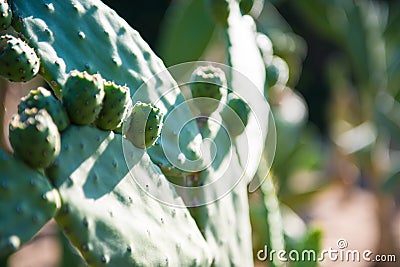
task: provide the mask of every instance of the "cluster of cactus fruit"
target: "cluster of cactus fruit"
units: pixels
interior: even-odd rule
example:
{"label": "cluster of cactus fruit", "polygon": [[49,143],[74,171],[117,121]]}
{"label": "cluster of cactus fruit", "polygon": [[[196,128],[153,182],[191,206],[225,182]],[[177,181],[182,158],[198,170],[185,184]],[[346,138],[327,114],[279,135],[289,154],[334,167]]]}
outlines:
{"label": "cluster of cactus fruit", "polygon": [[[9,125],[9,140],[14,152],[13,157],[0,150],[0,160],[13,163],[0,165],[0,218],[0,224],[7,223],[0,231],[0,256],[8,255],[30,239],[47,220],[54,217],[68,238],[90,266],[223,266],[227,265],[246,266],[251,263],[250,224],[248,217],[242,215],[248,213],[246,186],[246,179],[225,198],[201,209],[184,201],[194,198],[178,194],[165,178],[178,177],[194,187],[201,180],[210,183],[221,175],[221,163],[233,148],[219,130],[225,127],[233,138],[239,136],[248,124],[251,113],[247,103],[228,89],[229,81],[223,70],[212,66],[201,66],[193,72],[190,82],[192,105],[185,106],[165,132],[163,126],[164,116],[185,101],[179,90],[171,91],[169,97],[161,98],[165,89],[178,88],[171,76],[151,77],[165,70],[162,63],[133,29],[99,0],[36,1],[14,0],[9,8],[7,1],[0,0],[1,26],[9,32],[0,37],[0,76],[11,82],[25,82],[40,74],[50,88],[38,87],[22,98],[18,106],[18,114],[14,116]],[[185,158],[197,157],[198,139],[213,138],[224,147],[218,157],[218,162],[201,172],[186,172],[170,164],[156,141],[162,135],[163,147],[172,147],[176,142],[176,135],[168,130],[191,120],[190,107],[194,113],[207,118],[220,107],[223,124],[218,128],[188,123],[180,143]],[[39,223],[22,234],[20,228],[13,227],[14,213],[2,211],[5,202],[23,203],[32,202],[32,211],[41,210]],[[43,203],[37,199],[37,194],[19,199],[17,195],[4,194],[12,183],[23,187],[37,177]],[[242,15],[231,9],[238,7],[237,1],[221,1],[221,5],[211,10],[223,9],[226,17],[217,19],[225,28],[228,24],[227,16],[240,20]],[[236,240],[234,234],[225,232],[220,216],[211,216],[219,211],[233,223],[229,229],[240,232]],[[155,190],[164,198],[168,198],[172,207],[158,202],[143,192]],[[145,100],[135,101],[134,94],[143,83],[147,88]],[[242,171],[239,154],[233,157],[232,174]],[[99,60],[98,53],[89,50],[96,45],[112,58]],[[145,178],[145,189],[132,182],[132,176]],[[244,258],[232,257],[233,251],[246,249]],[[173,206],[190,206],[194,209],[175,209]],[[17,207],[17,218],[21,218],[21,209]],[[79,21],[78,25],[70,26],[71,21]],[[126,140],[131,141],[123,149]]]}
{"label": "cluster of cactus fruit", "polygon": [[[33,168],[47,168],[53,163],[59,154],[61,140],[60,133],[66,129],[70,122],[77,125],[94,125],[103,130],[116,130],[126,120],[130,106],[130,91],[128,87],[116,85],[114,82],[106,81],[98,74],[90,75],[86,71],[82,72],[73,69],[69,75],[62,91],[62,102],[57,99],[50,91],[42,87],[30,91],[28,95],[22,98],[18,106],[18,114],[12,118],[9,129],[10,142],[16,156],[22,159]],[[160,133],[163,117],[159,109],[149,104],[138,102],[133,108],[129,129],[125,136],[138,148],[147,148],[154,144]]]}

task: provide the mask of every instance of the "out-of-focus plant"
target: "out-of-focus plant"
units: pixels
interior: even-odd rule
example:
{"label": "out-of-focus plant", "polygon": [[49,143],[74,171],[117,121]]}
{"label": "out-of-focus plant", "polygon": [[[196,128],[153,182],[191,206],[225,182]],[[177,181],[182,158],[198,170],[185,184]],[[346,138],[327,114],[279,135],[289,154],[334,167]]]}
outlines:
{"label": "out-of-focus plant", "polygon": [[380,225],[380,253],[396,253],[392,230],[389,226],[395,210],[393,199],[388,192],[394,193],[400,184],[398,163],[399,157],[399,110],[400,68],[399,51],[400,39],[397,30],[400,26],[399,4],[395,2],[377,1],[349,1],[345,0],[323,1],[306,0],[290,2],[292,6],[327,40],[337,46],[339,50],[331,59],[326,70],[327,76],[332,92],[332,100],[329,111],[330,136],[339,159],[358,167],[361,179],[344,182],[352,184],[362,181],[376,196],[378,203],[377,215]]}

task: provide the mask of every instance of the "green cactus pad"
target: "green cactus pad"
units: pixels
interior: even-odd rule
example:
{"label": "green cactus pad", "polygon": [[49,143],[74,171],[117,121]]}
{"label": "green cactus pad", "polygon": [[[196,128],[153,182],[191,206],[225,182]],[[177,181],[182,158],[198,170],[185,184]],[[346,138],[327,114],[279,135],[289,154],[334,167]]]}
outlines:
{"label": "green cactus pad", "polygon": [[108,81],[104,83],[104,87],[105,95],[102,106],[102,109],[95,123],[98,128],[105,130],[113,130],[121,126],[123,121],[127,114],[128,106],[131,100],[130,97],[130,91],[129,87],[117,85],[113,82]]}
{"label": "green cactus pad", "polygon": [[[192,198],[202,203],[206,199],[215,199],[215,201],[203,206],[189,208],[191,213],[207,242],[213,254],[214,261],[212,266],[253,266],[251,235],[251,227],[249,217],[249,212],[247,190],[247,186],[248,178],[244,172],[237,155],[235,152],[235,147],[229,144],[230,141],[228,135],[223,128],[207,127],[203,127],[202,133],[204,138],[210,138],[217,146],[217,155],[215,159],[207,169],[200,172],[197,181],[203,181],[204,185],[220,182],[215,186],[209,187],[201,193]],[[218,185],[231,183],[228,189]],[[233,157],[227,157],[224,155],[230,155]],[[224,188],[229,190],[220,191]]]}
{"label": "green cactus pad", "polygon": [[137,102],[133,108],[130,116],[127,123],[128,124],[127,129],[125,132],[126,138],[134,145],[139,148],[145,149],[151,146],[155,143],[159,136],[161,131],[162,125],[163,115],[159,109],[149,104]]}
{"label": "green cactus pad", "polygon": [[48,180],[38,172],[30,168],[22,162],[13,158],[0,149],[0,220],[1,224],[0,231],[0,258],[7,256],[16,250],[35,235],[37,231],[42,228],[45,223],[54,216],[61,204],[58,192],[52,188]]}
{"label": "green cactus pad", "polygon": [[[76,69],[81,70],[86,70],[90,73],[99,73],[107,80],[112,80],[117,84],[124,84],[131,89],[131,96],[135,94],[140,87],[145,84],[144,96],[140,101],[148,103],[156,103],[165,115],[179,105],[185,107],[175,114],[174,122],[178,125],[190,121],[185,128],[185,134],[179,140],[181,151],[187,158],[194,159],[198,156],[194,148],[197,148],[201,140],[195,121],[191,121],[192,116],[188,106],[183,104],[185,100],[172,76],[167,72],[164,65],[138,33],[113,11],[99,0],[56,0],[44,3],[39,1],[13,0],[11,5],[14,17],[13,24],[14,28],[29,38],[29,43],[36,49],[41,60],[41,75],[50,85],[57,96],[61,98],[61,89],[64,85],[69,71]],[[148,151],[152,159],[157,165],[173,167],[166,158],[161,146],[152,146]],[[176,135],[170,132],[163,131],[163,146],[172,148],[176,143]],[[164,93],[168,90],[168,95]]]}
{"label": "green cactus pad", "polygon": [[226,108],[225,106],[221,113],[221,116],[231,136],[233,137],[237,136],[242,133],[247,125],[250,111],[250,108],[244,100],[240,98],[231,98],[228,102]]}
{"label": "green cactus pad", "polygon": [[58,129],[60,132],[64,130],[68,127],[69,123],[69,119],[67,115],[66,111],[60,101],[53,96],[50,91],[42,87],[38,87],[38,88],[30,91],[28,95],[22,98],[18,106],[18,113],[21,114],[23,113],[25,109],[37,108],[38,109],[45,109],[51,116]]}
{"label": "green cactus pad", "polygon": [[[62,151],[54,166],[46,171],[58,189],[64,206],[55,218],[72,243],[80,252],[90,266],[209,266],[212,262],[204,239],[187,209],[172,207],[161,203],[147,194],[144,190],[154,190],[164,196],[169,196],[178,205],[183,205],[182,201],[175,193],[157,167],[152,164],[146,153],[141,149],[136,148],[121,136],[108,131],[102,131],[90,126],[81,127],[72,125],[62,134]],[[147,177],[146,188],[140,188],[133,178],[138,177]],[[82,143],[76,136],[86,141]],[[124,153],[127,157],[125,162]]]}
{"label": "green cactus pad", "polygon": [[104,86],[102,77],[98,74],[90,75],[86,71],[82,72],[74,70],[69,73],[62,96],[63,103],[66,109],[72,123],[79,125],[88,125],[94,122],[99,114],[102,108],[101,104],[104,98]]}
{"label": "green cactus pad", "polygon": [[0,26],[2,29],[6,29],[11,25],[12,17],[12,13],[11,9],[8,4],[7,0],[0,0]]}
{"label": "green cactus pad", "polygon": [[[202,129],[203,138],[210,138],[217,146],[217,155],[210,167],[200,173],[198,179],[204,181],[205,185],[216,182],[223,178],[222,182],[229,182],[234,181],[234,185],[229,192],[221,192],[218,186],[212,187],[205,191],[203,196],[199,195],[199,199],[221,198],[209,205],[192,208],[191,212],[214,254],[213,266],[253,266],[252,244],[247,191],[248,187],[248,182],[252,179],[259,164],[258,154],[262,153],[265,140],[259,137],[259,127],[266,128],[265,121],[258,121],[250,114],[246,128],[246,132],[236,136],[234,143],[229,140],[223,130],[205,125]],[[249,79],[249,86],[246,90],[254,89],[263,92],[265,80],[265,67],[259,50],[256,44],[256,39],[253,25],[249,23],[250,17],[245,18],[241,16],[238,0],[229,0],[229,15],[227,32],[228,42],[228,63],[232,67],[231,72],[226,75],[230,77],[228,86],[235,92],[243,95],[243,75]],[[224,169],[225,164],[230,164]],[[233,155],[227,158],[226,155]],[[252,108],[251,103],[247,102]]]}
{"label": "green cactus pad", "polygon": [[22,159],[33,168],[45,168],[51,164],[60,153],[60,136],[56,126],[51,117],[45,109],[38,110],[35,108],[31,109],[25,109],[23,113],[14,116],[11,121],[9,127],[10,132],[9,137],[10,142],[16,156]]}
{"label": "green cactus pad", "polygon": [[[210,66],[201,66],[192,72],[190,83],[190,90],[193,98],[205,98],[200,101],[196,100],[192,103],[200,112],[203,116],[208,116],[217,109],[224,94],[226,89],[227,83],[226,79],[225,74],[222,70],[216,67]],[[207,98],[210,98],[218,101],[207,101]]]}
{"label": "green cactus pad", "polygon": [[0,76],[4,77],[4,78],[14,82],[25,82],[30,80],[37,75],[38,71],[39,71],[40,61],[33,48],[32,48],[26,43],[21,39],[8,34],[0,36]]}

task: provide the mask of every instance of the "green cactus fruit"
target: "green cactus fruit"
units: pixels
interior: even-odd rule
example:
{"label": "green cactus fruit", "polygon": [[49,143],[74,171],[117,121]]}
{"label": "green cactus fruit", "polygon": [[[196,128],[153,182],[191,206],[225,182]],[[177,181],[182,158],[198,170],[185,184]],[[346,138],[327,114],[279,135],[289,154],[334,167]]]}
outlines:
{"label": "green cactus fruit", "polygon": [[45,109],[51,116],[58,129],[60,132],[64,130],[68,127],[69,123],[69,119],[67,115],[66,111],[61,102],[57,100],[55,96],[52,95],[50,91],[42,87],[38,87],[37,89],[31,90],[29,94],[21,99],[21,101],[18,106],[18,113],[21,114],[23,113],[25,109],[37,108],[38,110]]}
{"label": "green cactus fruit", "polygon": [[282,58],[275,56],[272,59],[271,63],[266,67],[266,79],[269,87],[271,87],[277,84],[283,85],[287,85],[286,84],[289,78],[289,68],[287,64]]}
{"label": "green cactus fruit", "polygon": [[[211,66],[200,66],[192,73],[190,81],[190,88],[192,96],[195,100],[192,103],[200,112],[203,116],[208,116],[212,113],[217,109],[224,93],[222,89],[227,87],[227,83],[226,79],[225,74],[221,69]],[[197,100],[194,98],[202,98]],[[206,99],[210,98],[211,100]]]}
{"label": "green cactus fruit", "polygon": [[117,85],[113,82],[108,81],[104,83],[104,88],[105,96],[103,102],[102,109],[95,123],[98,128],[105,130],[113,130],[117,128],[121,125],[127,114],[127,109],[130,102],[130,91],[128,87],[124,86]]}
{"label": "green cactus fruit", "polygon": [[161,131],[162,125],[163,115],[158,108],[146,103],[137,102],[133,108],[129,120],[129,125],[127,130],[125,134],[126,138],[134,145],[139,148],[145,149],[151,147],[155,143],[159,136]]}
{"label": "green cactus fruit", "polygon": [[230,135],[234,137],[242,133],[247,125],[250,112],[250,109],[247,103],[243,99],[239,98],[231,98],[228,102],[226,106],[221,113],[221,116],[225,124]]}
{"label": "green cactus fruit", "polygon": [[11,25],[12,17],[12,12],[7,1],[5,0],[0,0],[0,27],[4,29],[6,29]]}
{"label": "green cactus fruit", "polygon": [[215,21],[219,23],[224,26],[227,26],[227,21],[230,13],[229,4],[227,0],[209,0],[207,1],[211,15]]}
{"label": "green cactus fruit", "polygon": [[0,76],[14,82],[24,82],[28,81],[37,75],[38,71],[39,71],[40,61],[33,48],[32,48],[21,39],[8,34],[6,34],[0,37]]}
{"label": "green cactus fruit", "polygon": [[95,121],[101,110],[101,104],[104,98],[105,93],[104,92],[103,78],[98,74],[91,75],[85,71],[81,72],[73,69],[68,76],[62,96],[63,103],[66,109],[72,123],[79,125],[89,125]]}
{"label": "green cactus fruit", "polygon": [[27,109],[21,114],[15,115],[12,119],[9,126],[10,134],[9,138],[12,147],[13,147],[15,155],[20,158],[33,168],[47,168],[56,158],[60,152],[60,135],[55,124],[47,111],[43,109],[40,110],[34,109]]}

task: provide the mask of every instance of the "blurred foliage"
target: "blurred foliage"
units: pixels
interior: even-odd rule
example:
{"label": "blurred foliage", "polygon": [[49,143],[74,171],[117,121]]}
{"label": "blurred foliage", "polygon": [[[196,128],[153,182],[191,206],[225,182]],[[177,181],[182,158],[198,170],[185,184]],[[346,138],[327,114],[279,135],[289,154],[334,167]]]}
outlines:
{"label": "blurred foliage", "polygon": [[207,9],[205,1],[191,0],[180,0],[172,2],[168,10],[160,30],[159,47],[160,55],[166,65],[171,66],[176,64],[200,59],[211,38],[216,26],[211,17]]}

